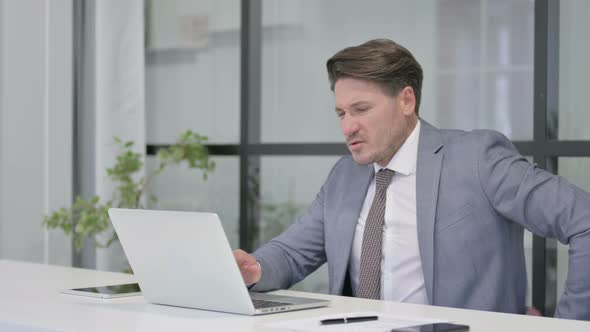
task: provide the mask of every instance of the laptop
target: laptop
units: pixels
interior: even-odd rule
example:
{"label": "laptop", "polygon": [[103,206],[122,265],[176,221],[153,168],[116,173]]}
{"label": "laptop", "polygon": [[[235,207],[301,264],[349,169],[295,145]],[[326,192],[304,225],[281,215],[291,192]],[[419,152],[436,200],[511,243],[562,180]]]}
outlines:
{"label": "laptop", "polygon": [[327,306],[329,301],[306,298],[283,296],[261,293],[248,292],[217,214],[213,213],[168,211],[111,208],[108,212],[122,246],[146,300],[151,303],[249,315],[255,315]]}

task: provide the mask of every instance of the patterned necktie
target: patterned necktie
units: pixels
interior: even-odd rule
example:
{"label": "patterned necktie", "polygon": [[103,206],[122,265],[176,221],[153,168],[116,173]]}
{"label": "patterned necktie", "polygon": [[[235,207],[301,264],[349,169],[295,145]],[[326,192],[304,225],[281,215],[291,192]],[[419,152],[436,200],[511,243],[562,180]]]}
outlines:
{"label": "patterned necktie", "polygon": [[382,242],[386,196],[386,191],[391,181],[394,171],[384,168],[379,171],[376,176],[376,189],[374,198],[368,214],[364,229],[361,252],[359,280],[358,288],[356,296],[361,298],[376,299],[380,298]]}

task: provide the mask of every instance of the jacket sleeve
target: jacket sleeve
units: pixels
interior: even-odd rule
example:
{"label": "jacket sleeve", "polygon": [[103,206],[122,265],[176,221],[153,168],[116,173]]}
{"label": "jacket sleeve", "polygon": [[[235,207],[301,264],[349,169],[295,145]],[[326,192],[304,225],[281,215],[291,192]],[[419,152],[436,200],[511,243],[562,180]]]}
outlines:
{"label": "jacket sleeve", "polygon": [[264,291],[288,288],[303,279],[326,262],[324,227],[325,200],[327,185],[342,159],[332,168],[328,178],[320,190],[315,199],[303,215],[283,233],[258,249],[253,254],[261,265],[262,271],[261,280],[250,289],[254,291]]}
{"label": "jacket sleeve", "polygon": [[494,209],[504,217],[520,224],[533,233],[543,237],[554,238],[564,244],[569,244],[569,264],[567,280],[555,315],[562,318],[590,320],[590,194],[570,183],[563,178],[537,168],[520,155],[509,140],[498,132],[486,131],[478,158],[478,173],[481,186]]}

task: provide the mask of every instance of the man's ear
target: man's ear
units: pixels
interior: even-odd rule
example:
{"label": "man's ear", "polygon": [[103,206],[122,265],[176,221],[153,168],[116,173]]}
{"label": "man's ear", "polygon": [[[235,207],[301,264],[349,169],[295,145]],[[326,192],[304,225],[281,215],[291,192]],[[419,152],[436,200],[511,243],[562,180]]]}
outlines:
{"label": "man's ear", "polygon": [[398,95],[398,97],[401,107],[402,111],[405,116],[410,115],[415,112],[416,100],[413,88],[409,86],[407,86],[402,89]]}

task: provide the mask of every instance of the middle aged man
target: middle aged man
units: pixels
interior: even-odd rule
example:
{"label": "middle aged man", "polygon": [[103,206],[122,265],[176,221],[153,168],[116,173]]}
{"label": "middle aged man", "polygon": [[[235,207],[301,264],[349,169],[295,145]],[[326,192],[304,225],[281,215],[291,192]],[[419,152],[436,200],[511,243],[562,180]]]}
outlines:
{"label": "middle aged man", "polygon": [[524,227],[537,235],[555,238],[569,246],[569,268],[567,281],[556,313],[558,317],[590,320],[590,195],[559,177],[537,168],[519,154],[508,139],[496,131],[478,130],[470,132],[438,129],[418,118],[423,70],[409,51],[391,40],[379,39],[340,51],[327,61],[327,67],[341,128],[352,156],[343,157],[336,163],[312,205],[288,230],[259,249],[252,255],[238,249],[234,253],[245,281],[255,291],[286,288],[301,280],[327,261],[331,293],[386,300],[516,313],[525,313],[526,275],[523,242]]}

